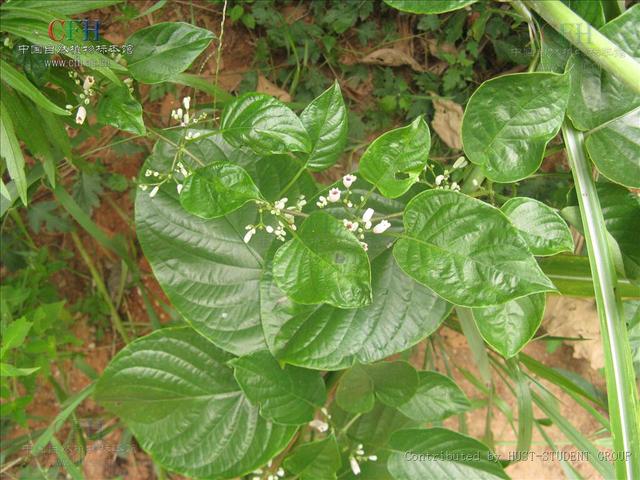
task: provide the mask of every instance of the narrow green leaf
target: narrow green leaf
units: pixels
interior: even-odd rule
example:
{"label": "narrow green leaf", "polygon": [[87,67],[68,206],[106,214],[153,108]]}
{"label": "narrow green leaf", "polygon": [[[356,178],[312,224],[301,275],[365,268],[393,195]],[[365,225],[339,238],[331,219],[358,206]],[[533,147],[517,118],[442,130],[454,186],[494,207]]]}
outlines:
{"label": "narrow green leaf", "polygon": [[28,368],[18,368],[13,365],[5,363],[0,363],[0,377],[12,377],[27,376],[32,374],[41,369],[40,367]]}
{"label": "narrow green leaf", "polygon": [[159,330],[130,344],[117,354],[105,370],[97,384],[95,396],[98,402],[124,420],[143,449],[150,453],[160,465],[189,477],[204,478],[232,478],[245,475],[277,455],[288,443],[295,432],[294,428],[270,423],[263,419],[241,391],[233,376],[233,370],[225,364],[234,357],[219,349],[189,328],[174,328]]}
{"label": "narrow green leaf", "polygon": [[128,61],[128,69],[132,76],[140,82],[150,84],[159,83],[170,80],[176,75],[187,69],[191,64],[207,47],[214,37],[213,32],[182,22],[163,22],[138,30],[127,39],[126,44],[133,44],[133,52]]}
{"label": "narrow green leaf", "polygon": [[288,471],[298,476],[302,480],[332,480],[336,479],[336,473],[342,464],[340,451],[334,435],[330,435],[323,439],[309,443],[305,443],[297,447],[284,461],[284,468]]}
{"label": "narrow green leaf", "polygon": [[483,171],[489,179],[500,182],[514,182],[528,177],[540,167],[546,146],[559,132],[568,102],[570,85],[568,76],[551,73],[520,73],[506,75],[486,81],[474,92],[465,110],[462,126],[462,139],[465,153],[471,162],[482,167]]}
{"label": "narrow green leaf", "polygon": [[333,165],[342,154],[347,141],[348,125],[348,118],[347,111],[339,85],[336,81],[333,86],[328,89],[310,103],[300,115],[300,119],[307,131],[311,140],[312,148],[306,161],[309,169],[313,171],[318,171],[326,169]]}
{"label": "narrow green leaf", "polygon": [[68,455],[63,445],[59,441],[56,437],[51,437],[50,441],[54,451],[68,475],[68,476],[74,480],[85,480],[85,478],[79,467],[71,459]]}
{"label": "narrow green leaf", "polygon": [[294,151],[307,153],[311,151],[312,145],[308,134],[303,124],[291,109],[278,100],[265,94],[253,93],[247,93],[237,99],[226,107],[223,113],[220,126],[227,141],[237,147],[246,146],[259,154],[271,154],[286,153]]}
{"label": "narrow green leaf", "polygon": [[410,201],[404,213],[405,234],[395,243],[394,255],[400,266],[406,273],[435,291],[439,295],[457,305],[475,307],[496,305],[528,294],[556,290],[553,285],[540,269],[525,243],[503,213],[488,204],[459,193],[447,190],[429,190],[418,195]]}
{"label": "narrow green leaf", "polygon": [[436,14],[443,13],[459,9],[472,4],[476,2],[477,0],[401,0],[384,0],[386,4],[400,11],[417,14]]}
{"label": "narrow green leaf", "polygon": [[371,301],[371,278],[369,261],[366,253],[354,235],[348,231],[341,222],[329,214],[319,211],[311,214],[304,222],[294,238],[279,248],[275,255],[273,263],[273,277],[277,286],[296,302],[306,304],[326,303],[341,308],[354,308],[368,305]]}
{"label": "narrow green leaf", "polygon": [[394,450],[387,462],[388,469],[396,480],[411,480],[433,478],[470,478],[486,480],[499,478],[504,479],[509,478],[498,461],[496,456],[482,443],[468,436],[443,428],[417,429],[399,430],[392,435],[390,442],[390,448]]}
{"label": "narrow green leaf", "polygon": [[449,377],[433,371],[419,371],[419,385],[414,395],[406,402],[398,406],[398,410],[408,417],[422,423],[440,421],[452,415],[460,413],[469,409],[471,405],[467,397],[457,384]]}
{"label": "narrow green leaf", "polygon": [[241,167],[236,164],[225,162],[216,162],[196,170],[185,179],[183,189],[180,195],[180,202],[184,209],[196,216],[207,219],[222,217],[231,213],[250,201],[260,199],[261,195],[248,173]]}
{"label": "narrow green leaf", "polygon": [[418,117],[410,125],[387,132],[376,139],[367,149],[360,160],[360,174],[367,180],[377,187],[384,196],[391,198],[396,198],[402,195],[417,181],[427,162],[431,143],[429,128],[422,117]]}
{"label": "narrow green leaf", "polygon": [[133,133],[139,135],[146,135],[146,130],[142,116],[142,106],[137,100],[133,98],[127,87],[122,87],[117,85],[113,85],[102,94],[97,107],[97,119],[101,124],[113,126],[121,130]]}
{"label": "narrow green leaf", "polygon": [[515,299],[500,305],[474,309],[473,314],[483,339],[498,352],[506,358],[513,357],[531,340],[541,324],[545,306],[545,294],[534,294]]}
{"label": "narrow green leaf", "polygon": [[25,161],[10,117],[3,102],[0,101],[0,155],[5,159],[8,171],[11,178],[15,183],[18,194],[25,206],[28,204],[27,187],[27,180],[25,172]]}
{"label": "narrow green leaf", "polygon": [[509,200],[500,208],[518,230],[533,254],[537,256],[547,256],[566,251],[574,251],[573,239],[570,231],[566,223],[558,213],[546,205],[534,199],[522,197],[517,197]]}
{"label": "narrow green leaf", "polygon": [[233,360],[229,363],[234,369],[234,375],[238,383],[247,397],[251,402],[260,406],[260,412],[263,417],[276,423],[288,425],[299,425],[310,422],[313,418],[316,410],[326,402],[326,393],[324,383],[319,373],[294,366],[281,367],[268,351],[259,351]]}

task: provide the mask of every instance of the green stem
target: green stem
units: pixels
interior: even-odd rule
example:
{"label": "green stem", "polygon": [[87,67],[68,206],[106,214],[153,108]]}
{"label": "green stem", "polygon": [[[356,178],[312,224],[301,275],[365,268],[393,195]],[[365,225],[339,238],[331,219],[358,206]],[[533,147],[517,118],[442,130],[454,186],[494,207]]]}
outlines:
{"label": "green stem", "polygon": [[585,154],[584,143],[584,135],[565,122],[562,131],[567,149],[569,162],[574,178],[592,273],[605,357],[605,372],[614,451],[622,453],[615,462],[617,478],[631,479],[640,478],[640,416],[638,410],[638,397],[628,335],[622,311],[622,305],[617,285],[617,277],[607,237],[607,232],[595,184],[592,178],[590,165]]}
{"label": "green stem", "polygon": [[594,62],[607,71],[621,80],[635,92],[640,93],[640,64],[632,57],[565,5],[559,0],[529,0],[525,2],[534,10],[550,25]]}

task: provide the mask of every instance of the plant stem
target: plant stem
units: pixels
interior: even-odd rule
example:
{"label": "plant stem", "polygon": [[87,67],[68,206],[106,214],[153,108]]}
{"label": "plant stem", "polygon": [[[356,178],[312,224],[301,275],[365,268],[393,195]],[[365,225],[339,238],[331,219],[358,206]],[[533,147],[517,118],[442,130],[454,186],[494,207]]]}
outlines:
{"label": "plant stem", "polygon": [[632,57],[565,5],[559,0],[529,0],[525,2],[534,10],[550,25],[594,62],[607,71],[621,80],[635,92],[640,93],[640,64]]}
{"label": "plant stem", "polygon": [[615,462],[617,478],[633,479],[640,478],[640,418],[638,410],[638,397],[628,335],[625,323],[620,296],[617,286],[617,277],[608,241],[604,219],[584,147],[584,135],[565,122],[562,129],[569,160],[575,183],[592,273],[605,357],[605,371],[611,427],[614,449],[619,454]]}

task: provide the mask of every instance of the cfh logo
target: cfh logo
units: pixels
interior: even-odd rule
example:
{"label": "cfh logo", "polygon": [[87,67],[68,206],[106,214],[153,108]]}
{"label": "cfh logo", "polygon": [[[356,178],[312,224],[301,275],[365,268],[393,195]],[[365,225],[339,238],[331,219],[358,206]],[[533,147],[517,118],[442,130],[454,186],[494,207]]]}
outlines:
{"label": "cfh logo", "polygon": [[90,32],[93,32],[93,40],[97,41],[100,40],[100,21],[86,19],[82,20],[64,19],[55,19],[49,23],[48,31],[48,35],[53,41],[60,42],[64,40],[73,40],[74,30],[75,25],[80,25],[83,32],[83,41],[90,41]]}

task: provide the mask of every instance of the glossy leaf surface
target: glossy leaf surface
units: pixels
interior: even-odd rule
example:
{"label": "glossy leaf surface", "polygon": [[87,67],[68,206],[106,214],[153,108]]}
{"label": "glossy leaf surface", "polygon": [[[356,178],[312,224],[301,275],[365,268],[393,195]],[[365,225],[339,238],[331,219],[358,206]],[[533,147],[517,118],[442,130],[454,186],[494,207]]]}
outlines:
{"label": "glossy leaf surface", "polygon": [[162,22],[137,31],[127,39],[126,43],[133,45],[133,52],[128,58],[128,68],[133,78],[140,82],[149,84],[160,83],[171,79],[188,68],[191,64],[210,43],[214,37],[213,32],[182,22]]}
{"label": "glossy leaf surface", "polygon": [[545,294],[535,294],[512,300],[501,305],[474,309],[473,314],[480,332],[485,341],[503,356],[509,358],[517,354],[531,339],[540,326],[543,317],[545,306]]}
{"label": "glossy leaf surface", "polygon": [[142,116],[142,106],[130,93],[127,88],[114,85],[105,92],[100,99],[97,109],[97,121],[105,125],[109,125],[134,134],[141,135],[146,135],[146,130]]}
{"label": "glossy leaf surface", "polygon": [[398,410],[408,417],[422,423],[440,421],[452,415],[467,411],[471,406],[469,400],[457,384],[449,377],[433,371],[419,371],[419,385],[414,395],[406,402],[398,406]]}
{"label": "glossy leaf surface", "polygon": [[232,369],[225,364],[233,357],[219,349],[189,328],[176,328],[157,331],[130,344],[116,355],[104,372],[97,385],[95,395],[98,402],[122,418],[143,448],[147,451],[163,466],[191,477],[229,478],[245,474],[265,463],[285,447],[295,432],[294,428],[272,424],[263,419],[243,394],[234,379]]}
{"label": "glossy leaf surface", "polygon": [[401,0],[385,0],[386,4],[394,8],[403,12],[407,12],[417,14],[434,14],[443,13],[459,9],[476,2],[477,0]]}
{"label": "glossy leaf surface", "polygon": [[341,455],[334,435],[330,435],[323,439],[309,443],[302,444],[293,451],[284,461],[284,468],[296,475],[302,480],[331,480],[336,479],[336,473],[341,465]]}
{"label": "glossy leaf surface", "polygon": [[462,139],[465,153],[471,162],[482,167],[484,173],[492,180],[500,182],[513,182],[523,179],[535,172],[540,166],[547,143],[556,136],[564,119],[569,93],[569,80],[567,76],[550,73],[523,73],[506,75],[486,81],[474,92],[465,110],[462,127]]}
{"label": "glossy leaf surface", "polygon": [[404,214],[405,234],[395,243],[394,256],[403,270],[417,280],[431,288],[439,295],[457,305],[474,307],[494,305],[532,293],[554,290],[554,286],[540,269],[525,243],[503,213],[485,203],[462,194],[446,190],[429,190],[418,195],[408,204]]}
{"label": "glossy leaf surface", "polygon": [[533,254],[537,256],[546,256],[573,250],[573,239],[570,231],[566,223],[558,213],[546,205],[534,199],[522,197],[516,197],[508,201],[500,208],[518,230]]}
{"label": "glossy leaf surface", "polygon": [[369,261],[364,250],[354,235],[347,231],[342,223],[334,217],[323,212],[315,212],[306,218],[295,237],[277,250],[273,262],[273,277],[276,284],[294,301],[305,304],[327,303],[340,308],[354,308],[364,306],[371,302],[371,278]]}
{"label": "glossy leaf surface", "polygon": [[431,142],[429,128],[422,117],[418,117],[410,125],[387,132],[376,139],[367,149],[360,159],[360,174],[367,180],[377,187],[384,196],[391,198],[397,198],[406,192],[417,180],[427,163]]}
{"label": "glossy leaf surface", "polygon": [[342,94],[338,83],[336,83],[311,102],[300,115],[300,119],[310,137],[312,148],[306,161],[309,169],[316,171],[323,170],[333,165],[343,152],[347,141],[348,127],[348,115]]}
{"label": "glossy leaf surface", "polygon": [[235,369],[235,378],[247,397],[251,402],[260,406],[260,414],[265,418],[277,423],[291,425],[299,425],[309,422],[313,419],[315,410],[323,405],[326,400],[326,393],[324,383],[319,373],[293,366],[281,367],[268,351],[260,351],[233,360],[229,363]]}

